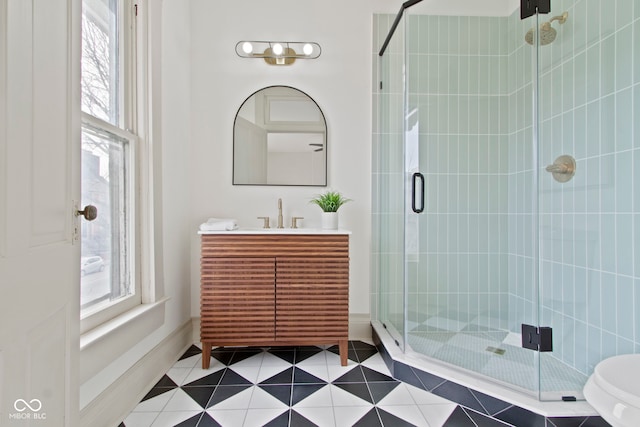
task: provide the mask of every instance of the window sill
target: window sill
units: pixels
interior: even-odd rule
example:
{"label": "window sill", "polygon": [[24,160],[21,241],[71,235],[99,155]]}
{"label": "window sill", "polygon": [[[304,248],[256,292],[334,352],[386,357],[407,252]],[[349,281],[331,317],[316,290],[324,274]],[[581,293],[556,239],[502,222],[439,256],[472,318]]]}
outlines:
{"label": "window sill", "polygon": [[164,323],[165,312],[164,308],[166,301],[170,298],[164,298],[157,302],[139,305],[109,321],[81,335],[80,340],[80,384],[84,383],[111,363],[117,358],[124,354]]}

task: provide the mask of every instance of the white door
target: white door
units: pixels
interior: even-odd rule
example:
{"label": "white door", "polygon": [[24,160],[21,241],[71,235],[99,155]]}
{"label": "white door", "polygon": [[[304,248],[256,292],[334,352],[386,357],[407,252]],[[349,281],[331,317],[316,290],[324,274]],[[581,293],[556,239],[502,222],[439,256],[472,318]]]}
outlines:
{"label": "white door", "polygon": [[78,413],[79,305],[79,242],[74,242],[77,224],[72,203],[79,198],[79,160],[80,148],[79,103],[80,3],[76,0],[0,0],[0,426],[77,426]]}

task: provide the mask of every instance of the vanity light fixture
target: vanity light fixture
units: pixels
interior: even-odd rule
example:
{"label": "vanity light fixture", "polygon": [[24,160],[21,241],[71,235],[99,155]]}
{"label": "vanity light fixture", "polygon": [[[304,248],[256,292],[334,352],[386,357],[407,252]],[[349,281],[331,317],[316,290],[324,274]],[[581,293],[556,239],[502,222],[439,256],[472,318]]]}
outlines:
{"label": "vanity light fixture", "polygon": [[239,41],[236,45],[235,50],[238,56],[245,58],[260,58],[271,65],[289,65],[295,62],[296,59],[315,59],[319,57],[321,53],[321,49],[319,44],[314,42],[287,42],[265,41]]}

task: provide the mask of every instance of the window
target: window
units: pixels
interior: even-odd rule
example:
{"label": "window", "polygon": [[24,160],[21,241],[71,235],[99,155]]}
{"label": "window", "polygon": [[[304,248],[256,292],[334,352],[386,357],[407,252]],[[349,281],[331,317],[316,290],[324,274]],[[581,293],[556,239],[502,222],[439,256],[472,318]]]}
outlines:
{"label": "window", "polygon": [[81,312],[83,332],[141,303],[139,280],[137,276],[136,229],[136,212],[139,198],[136,192],[137,163],[140,142],[136,134],[135,88],[136,62],[134,5],[128,0],[83,0],[82,23],[82,62],[81,85],[82,89],[81,192],[81,206],[92,205],[97,206],[98,216],[93,222],[81,221]]}

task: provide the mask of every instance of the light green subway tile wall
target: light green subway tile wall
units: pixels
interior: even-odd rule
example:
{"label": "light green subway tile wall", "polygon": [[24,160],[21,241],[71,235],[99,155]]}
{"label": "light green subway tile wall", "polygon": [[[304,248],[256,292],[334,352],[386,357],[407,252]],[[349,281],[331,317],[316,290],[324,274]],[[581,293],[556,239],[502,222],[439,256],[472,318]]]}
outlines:
{"label": "light green subway tile wall", "polygon": [[[633,172],[631,181],[633,184],[633,192],[632,196],[633,200],[634,214],[638,214],[640,207],[640,184],[636,184],[640,182],[640,151],[636,148],[633,153]],[[636,258],[635,269],[635,274],[638,275],[640,274],[640,262],[637,262],[640,258]],[[637,138],[635,140],[635,146],[639,148],[640,144]],[[640,256],[640,250],[635,250],[635,254]],[[635,103],[636,106],[640,106],[640,99],[639,102]],[[640,242],[640,239],[635,239],[636,242]],[[636,121],[635,123],[640,123],[640,121]],[[639,133],[636,129],[636,135]],[[635,248],[640,249],[640,247]]]}
{"label": "light green subway tile wall", "polygon": [[[634,314],[637,310],[637,307],[640,307],[640,279],[635,277],[634,284],[634,307],[635,309]],[[634,326],[634,340],[636,344],[635,352],[640,352],[640,329],[636,323]],[[636,214],[634,229],[637,230],[640,228],[640,218]],[[638,242],[637,238],[635,242]]]}
{"label": "light green subway tile wall", "polygon": [[615,106],[616,116],[614,121],[615,127],[615,148],[616,152],[622,152],[633,149],[633,126],[630,126],[633,122],[632,116],[633,112],[633,92],[631,87],[627,87],[616,93],[616,108]]}
{"label": "light green subway tile wall", "polygon": [[633,19],[634,14],[633,10],[634,8],[635,0],[616,0],[616,27],[621,28],[631,23]]}
{"label": "light green subway tile wall", "polygon": [[615,78],[616,90],[627,88],[632,84],[633,68],[633,57],[630,52],[633,52],[633,25],[627,25],[619,30],[615,35],[615,61],[614,65],[615,71]]}
{"label": "light green subway tile wall", "polygon": [[605,39],[616,31],[616,1],[608,1],[604,0],[599,2],[600,8],[599,16],[600,18],[600,38]]}
{"label": "light green subway tile wall", "polygon": [[[633,48],[634,48],[632,56],[633,58],[633,73],[634,77],[633,82],[640,82],[640,20],[636,19],[633,24]],[[636,10],[640,9],[640,7],[635,7]]]}
{"label": "light green subway tile wall", "polygon": [[540,160],[542,168],[560,154],[568,153],[576,157],[578,167],[574,179],[566,184],[554,183],[543,170],[540,184],[541,230],[541,294],[543,321],[560,322],[560,331],[554,343],[554,356],[588,375],[597,362],[608,356],[638,350],[638,338],[631,332],[640,326],[640,319],[637,314],[638,301],[632,302],[639,272],[636,216],[640,205],[635,202],[634,178],[640,165],[636,160],[639,148],[635,112],[640,103],[637,93],[639,81],[636,68],[637,13],[640,6],[631,1],[564,0],[551,16],[568,9],[570,19],[563,26],[557,25],[558,37],[551,46],[541,46],[542,70],[540,84],[541,93]]}
{"label": "light green subway tile wall", "polygon": [[[456,314],[458,322],[465,322],[479,316],[500,318],[497,314],[508,299],[500,296],[507,288],[506,262],[500,262],[499,250],[506,250],[506,244],[501,244],[501,238],[506,235],[506,226],[488,214],[506,211],[506,179],[501,176],[508,166],[506,140],[507,120],[501,117],[508,109],[508,101],[506,42],[488,42],[494,36],[506,33],[506,20],[498,18],[415,16],[408,19],[409,25],[420,25],[419,30],[409,28],[408,35],[420,34],[420,42],[411,41],[408,59],[410,109],[418,107],[420,139],[419,153],[427,184],[426,214],[419,218],[420,248],[429,267],[420,271],[420,283],[415,291],[420,295],[408,296],[423,301],[430,307]],[[501,320],[492,322],[506,327],[505,315]],[[479,300],[479,294],[486,305],[468,304]]]}
{"label": "light green subway tile wall", "polygon": [[[558,35],[552,44],[540,47],[540,146],[533,147],[533,48],[524,41],[524,34],[536,24],[534,19],[494,18],[410,16],[408,72],[411,108],[417,108],[421,168],[426,171],[428,213],[419,219],[420,259],[410,286],[417,302],[414,310],[466,309],[468,315],[484,315],[503,328],[517,332],[521,322],[554,326],[554,356],[587,375],[602,358],[627,351],[640,352],[640,189],[640,45],[640,4],[632,0],[555,0],[551,14],[540,16],[540,23],[567,10],[570,16],[565,24],[553,23]],[[568,184],[557,184],[543,168],[561,154],[572,154],[577,160],[577,174]],[[539,185],[540,307],[541,319],[537,318],[535,275],[535,212],[534,151],[538,158]]]}
{"label": "light green subway tile wall", "polygon": [[603,96],[611,95],[615,91],[616,77],[616,37],[612,35],[601,41],[600,72],[600,95]]}

